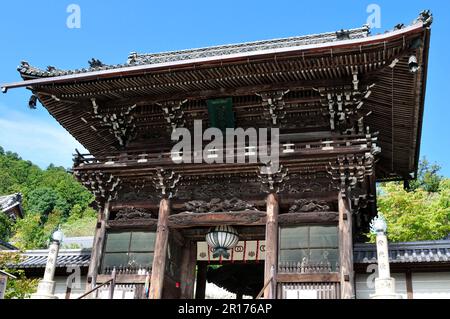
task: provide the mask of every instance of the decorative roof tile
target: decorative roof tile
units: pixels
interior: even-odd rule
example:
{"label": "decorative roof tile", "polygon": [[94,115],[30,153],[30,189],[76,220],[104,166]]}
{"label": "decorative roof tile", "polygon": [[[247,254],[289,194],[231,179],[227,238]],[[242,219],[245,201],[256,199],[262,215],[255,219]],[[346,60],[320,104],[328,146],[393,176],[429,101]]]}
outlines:
{"label": "decorative roof tile", "polygon": [[[66,250],[62,249],[59,253],[57,260],[57,267],[59,268],[73,266],[88,267],[90,262],[91,253],[91,249],[68,249]],[[48,254],[48,250],[30,250],[32,251],[27,251],[21,254],[24,259],[18,264],[8,266],[11,268],[21,269],[24,268],[45,268],[47,262]]]}
{"label": "decorative roof tile", "polygon": [[[395,243],[389,244],[389,259],[390,263],[422,263],[445,262],[450,262],[450,240],[442,240],[440,241],[427,241],[415,242]],[[377,256],[375,244],[354,244],[354,263],[364,264],[375,263],[377,262]]]}
{"label": "decorative roof tile", "polygon": [[51,66],[44,70],[31,66],[27,61],[22,61],[18,70],[24,78],[35,78],[52,77],[84,73],[104,70],[115,69],[132,66],[144,65],[191,60],[200,58],[215,57],[220,57],[238,53],[255,52],[263,52],[268,50],[326,43],[331,43],[340,41],[365,38],[369,36],[370,30],[368,26],[364,26],[360,28],[319,34],[258,41],[235,44],[214,46],[196,49],[185,50],[156,53],[149,53],[141,54],[134,52],[130,53],[127,62],[123,64],[113,65],[106,65],[96,59],[88,61],[90,67],[81,69],[71,70],[61,70]]}

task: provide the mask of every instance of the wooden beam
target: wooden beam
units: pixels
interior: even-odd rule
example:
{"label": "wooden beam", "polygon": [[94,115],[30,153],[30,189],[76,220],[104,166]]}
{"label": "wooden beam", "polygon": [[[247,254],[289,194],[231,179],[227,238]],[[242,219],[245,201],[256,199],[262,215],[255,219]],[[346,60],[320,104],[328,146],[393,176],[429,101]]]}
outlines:
{"label": "wooden beam", "polygon": [[355,298],[354,285],[353,255],[352,228],[352,215],[349,206],[348,198],[344,197],[340,191],[338,197],[339,221],[339,246],[341,285],[341,299],[351,299]]}
{"label": "wooden beam", "polygon": [[132,219],[130,220],[118,220],[108,221],[106,227],[108,229],[144,229],[148,231],[155,231],[157,227],[158,221],[157,219]]}
{"label": "wooden beam", "polygon": [[276,298],[276,289],[275,278],[272,277],[275,272],[277,271],[278,233],[278,223],[279,205],[278,196],[272,193],[267,196],[267,211],[266,230],[265,263],[264,283],[268,283],[267,282],[272,278],[272,283],[268,285],[264,291],[264,299],[272,299]]}
{"label": "wooden beam", "polygon": [[[98,214],[93,246],[91,254],[91,258],[87,278],[86,292],[90,291],[91,289],[95,288],[101,260],[102,252],[105,240],[106,232],[106,221],[109,217],[110,206],[108,202],[103,209]],[[92,293],[90,296],[92,297]]]}
{"label": "wooden beam", "polygon": [[[174,228],[210,227],[225,224],[239,226],[257,226],[266,225],[266,212],[248,210],[250,211],[232,212],[196,213],[182,213],[170,216],[168,222],[169,227]],[[322,224],[327,223],[333,224],[338,222],[339,218],[339,214],[336,212],[307,212],[303,213],[291,213],[279,215],[278,220],[279,224],[293,225],[298,224],[314,224],[318,223]]]}
{"label": "wooden beam", "polygon": [[340,282],[340,273],[314,273],[306,274],[284,273],[279,273],[276,277],[278,282],[290,283],[319,282]]}
{"label": "wooden beam", "polygon": [[279,225],[289,225],[310,224],[334,224],[338,223],[339,219],[339,212],[306,212],[304,213],[291,213],[283,214],[279,215],[278,220]]}
{"label": "wooden beam", "polygon": [[[146,276],[146,275],[121,274],[117,274],[116,276],[115,283],[118,284],[145,284]],[[104,283],[111,279],[111,275],[98,275],[97,280],[97,284],[99,284]]]}
{"label": "wooden beam", "polygon": [[206,284],[207,266],[208,266],[206,262],[198,262],[197,265],[197,271],[196,288],[195,299],[205,299]]}
{"label": "wooden beam", "polygon": [[266,213],[259,211],[241,211],[241,212],[195,213],[182,213],[170,216],[169,219],[169,226],[173,228],[184,228],[199,227],[210,226],[225,225],[241,225],[250,226],[265,225]]}
{"label": "wooden beam", "polygon": [[197,246],[196,242],[190,241],[188,240],[183,248],[183,253],[181,265],[180,294],[180,299],[192,299],[194,295],[195,273],[197,258]]}
{"label": "wooden beam", "polygon": [[151,299],[161,299],[162,294],[165,270],[166,258],[167,254],[169,231],[167,222],[170,214],[170,200],[165,198],[161,200],[159,211],[158,222],[156,236],[153,262],[152,267],[150,288],[149,297]]}

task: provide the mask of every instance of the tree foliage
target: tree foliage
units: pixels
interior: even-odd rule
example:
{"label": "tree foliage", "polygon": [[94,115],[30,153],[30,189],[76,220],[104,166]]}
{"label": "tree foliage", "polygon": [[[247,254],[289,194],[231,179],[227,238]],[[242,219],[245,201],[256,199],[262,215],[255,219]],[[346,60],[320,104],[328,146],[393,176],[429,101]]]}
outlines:
{"label": "tree foliage", "polygon": [[424,158],[420,163],[418,174],[418,178],[410,184],[410,190],[405,190],[402,184],[395,182],[381,184],[377,202],[378,206],[378,211],[386,217],[388,224],[388,236],[390,240],[394,242],[445,239],[450,233],[450,179],[442,177],[439,173],[440,167],[435,164],[431,164]]}
{"label": "tree foliage", "polygon": [[0,195],[5,195],[20,192],[23,196],[24,219],[17,221],[15,225],[10,224],[8,219],[0,217],[0,240],[10,240],[22,249],[31,249],[46,248],[48,239],[58,224],[69,224],[65,228],[68,232],[65,236],[72,236],[72,232],[77,234],[92,235],[94,230],[95,221],[92,217],[95,213],[90,206],[93,201],[93,195],[84,188],[65,168],[51,165],[44,171],[29,161],[22,160],[16,153],[6,152],[0,146]]}
{"label": "tree foliage", "polygon": [[38,279],[27,279],[23,270],[11,268],[14,265],[19,263],[22,258],[20,252],[12,251],[0,251],[0,269],[1,269],[17,277],[16,279],[8,279],[5,294],[5,299],[20,299],[29,298],[31,294],[35,292],[39,281]]}

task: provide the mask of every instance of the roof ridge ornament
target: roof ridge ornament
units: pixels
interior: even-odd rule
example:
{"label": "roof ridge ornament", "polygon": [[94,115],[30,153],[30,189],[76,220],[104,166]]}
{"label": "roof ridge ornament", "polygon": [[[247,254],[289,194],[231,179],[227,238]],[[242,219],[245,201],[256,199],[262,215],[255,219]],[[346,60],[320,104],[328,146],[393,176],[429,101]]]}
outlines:
{"label": "roof ridge ornament", "polygon": [[88,61],[88,62],[90,66],[90,68],[99,68],[105,66],[99,59],[92,58],[92,59]]}
{"label": "roof ridge ornament", "polygon": [[430,10],[427,9],[420,12],[419,17],[413,22],[417,23],[418,22],[422,22],[425,28],[426,27],[430,27],[433,22],[433,15]]}

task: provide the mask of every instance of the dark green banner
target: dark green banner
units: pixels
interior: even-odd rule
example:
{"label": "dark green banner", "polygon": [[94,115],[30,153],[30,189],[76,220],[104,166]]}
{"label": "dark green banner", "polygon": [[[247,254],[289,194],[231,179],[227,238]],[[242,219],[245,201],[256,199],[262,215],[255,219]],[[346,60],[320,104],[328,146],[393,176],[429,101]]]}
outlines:
{"label": "dark green banner", "polygon": [[224,132],[225,132],[226,128],[235,128],[234,118],[232,98],[222,98],[220,99],[213,99],[207,101],[210,127],[218,128]]}

